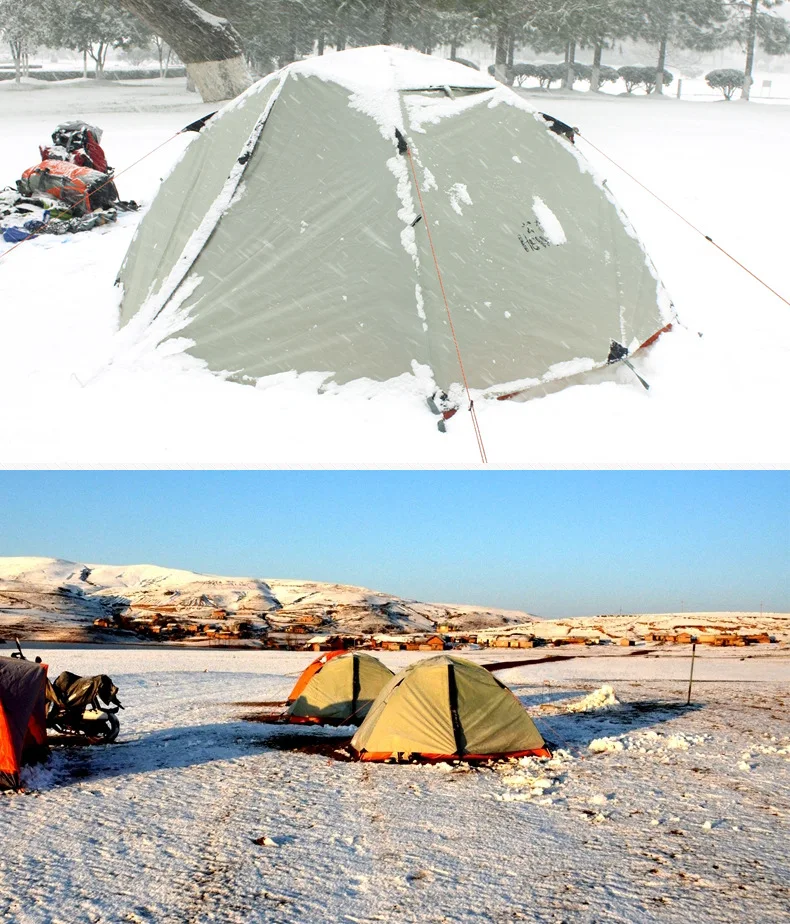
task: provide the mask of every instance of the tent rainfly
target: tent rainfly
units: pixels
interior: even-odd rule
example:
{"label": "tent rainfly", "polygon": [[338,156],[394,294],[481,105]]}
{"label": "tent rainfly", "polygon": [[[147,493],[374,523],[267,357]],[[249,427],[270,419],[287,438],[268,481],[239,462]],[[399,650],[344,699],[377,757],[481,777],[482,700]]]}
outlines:
{"label": "tent rainfly", "polygon": [[332,652],[323,655],[310,664],[301,675],[288,699],[285,721],[292,723],[302,723],[336,725],[361,724],[377,695],[393,676],[392,672],[376,658],[361,652]]}
{"label": "tent rainfly", "polygon": [[469,759],[473,760],[523,756],[551,756],[543,739],[527,712],[512,692],[483,667],[465,659],[443,653],[417,662],[395,676],[382,691],[350,743],[353,750],[362,761],[420,758],[430,760]]}
{"label": "tent rainfly", "polygon": [[20,784],[19,776],[21,767],[25,764],[35,762],[47,753],[46,712],[46,666],[36,663],[4,657],[0,659],[0,789],[18,789]]}
{"label": "tent rainfly", "polygon": [[297,62],[261,80],[207,122],[161,187],[132,241],[120,272],[122,336],[157,343],[172,337],[205,368],[249,384],[270,375],[308,375],[321,391],[355,381],[411,381],[433,406],[458,407],[462,394],[460,356],[473,394],[496,398],[545,393],[627,357],[671,326],[672,306],[626,216],[571,142],[549,129],[545,120],[515,91],[464,65],[392,47],[352,49]]}

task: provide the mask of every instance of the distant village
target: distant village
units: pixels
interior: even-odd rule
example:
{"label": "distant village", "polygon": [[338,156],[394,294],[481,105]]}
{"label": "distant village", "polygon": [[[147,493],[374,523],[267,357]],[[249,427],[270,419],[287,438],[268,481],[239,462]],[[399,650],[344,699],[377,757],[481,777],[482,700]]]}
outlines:
{"label": "distant village", "polygon": [[208,619],[175,619],[175,607],[159,607],[154,612],[150,607],[138,605],[112,616],[94,619],[93,626],[99,630],[133,636],[149,641],[192,643],[210,647],[250,647],[279,650],[300,651],[342,650],[355,648],[395,651],[439,651],[474,645],[478,647],[527,649],[540,646],[557,647],[578,645],[589,646],[611,645],[632,646],[643,643],[677,645],[696,643],[721,647],[771,643],[776,640],[766,633],[702,632],[698,634],[649,631],[642,637],[612,637],[601,628],[600,632],[588,629],[583,634],[545,637],[526,631],[522,627],[487,629],[474,632],[452,630],[448,624],[437,624],[433,633],[394,634],[390,633],[350,634],[317,631],[324,621],[318,617],[309,617],[304,621],[272,626],[267,622],[240,619],[225,609],[212,609],[207,612]]}

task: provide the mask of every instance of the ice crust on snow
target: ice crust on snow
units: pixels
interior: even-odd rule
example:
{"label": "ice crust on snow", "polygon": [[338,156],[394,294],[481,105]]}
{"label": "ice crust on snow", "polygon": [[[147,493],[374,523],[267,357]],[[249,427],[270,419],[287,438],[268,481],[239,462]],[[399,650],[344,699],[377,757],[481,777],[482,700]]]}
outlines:
{"label": "ice crust on snow", "polygon": [[622,751],[624,748],[623,742],[612,737],[603,737],[591,741],[588,746],[589,750],[595,753],[604,753]]}

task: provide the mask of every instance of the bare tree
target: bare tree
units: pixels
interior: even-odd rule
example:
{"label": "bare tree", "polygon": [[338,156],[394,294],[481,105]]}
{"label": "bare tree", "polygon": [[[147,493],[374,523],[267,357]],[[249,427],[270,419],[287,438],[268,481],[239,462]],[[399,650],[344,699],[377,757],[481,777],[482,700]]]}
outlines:
{"label": "bare tree", "polygon": [[207,102],[232,98],[245,90],[252,82],[244,56],[240,38],[226,19],[208,13],[190,0],[119,0],[121,5],[141,18],[155,33],[163,38],[185,64],[189,78],[193,81],[203,100]]}

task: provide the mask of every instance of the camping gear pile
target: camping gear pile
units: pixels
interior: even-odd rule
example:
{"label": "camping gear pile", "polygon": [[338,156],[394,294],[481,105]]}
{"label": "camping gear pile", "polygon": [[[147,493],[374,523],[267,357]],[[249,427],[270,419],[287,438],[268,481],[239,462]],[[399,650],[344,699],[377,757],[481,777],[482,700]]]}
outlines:
{"label": "camping gear pile", "polygon": [[526,710],[511,691],[485,667],[453,655],[443,654],[418,661],[395,675],[373,656],[362,653],[328,652],[305,668],[289,697],[286,712],[280,722],[326,725],[359,725],[350,745],[353,755],[362,761],[440,761],[455,760],[478,761],[526,756],[551,757],[549,749]]}
{"label": "camping gear pile", "polygon": [[0,192],[0,228],[5,241],[15,243],[33,235],[44,233],[57,235],[85,231],[117,220],[118,210],[137,210],[136,202],[120,202],[111,169],[101,146],[102,129],[81,121],[61,123],[52,134],[52,144],[40,147],[41,162],[27,169],[16,183],[16,190],[8,188]]}
{"label": "camping gear pile", "polygon": [[354,49],[298,62],[268,76],[210,119],[165,180],[131,244],[120,273],[122,326],[136,316],[164,339],[177,336],[210,370],[248,382],[277,373],[324,373],[321,389],[362,379],[382,382],[416,374],[431,410],[447,418],[462,404],[461,356],[468,385],[478,396],[501,399],[541,394],[619,365],[670,327],[674,315],[669,298],[625,215],[553,116],[550,124],[513,90],[466,66],[410,51],[383,47]]}

